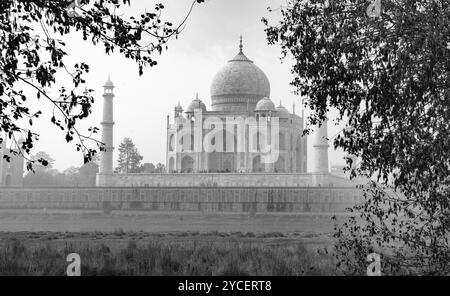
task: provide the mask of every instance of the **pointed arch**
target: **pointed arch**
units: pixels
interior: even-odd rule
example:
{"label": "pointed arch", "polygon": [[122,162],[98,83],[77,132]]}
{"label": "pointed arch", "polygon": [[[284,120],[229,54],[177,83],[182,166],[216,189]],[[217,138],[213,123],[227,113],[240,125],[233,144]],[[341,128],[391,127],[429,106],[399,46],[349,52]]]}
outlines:
{"label": "pointed arch", "polygon": [[278,146],[280,151],[286,150],[286,138],[284,133],[282,132],[280,132],[279,135],[279,141]]}
{"label": "pointed arch", "polygon": [[296,172],[302,172],[303,150],[302,152],[302,142],[300,137],[298,137],[296,141],[296,161],[295,166],[296,164]]}
{"label": "pointed arch", "polygon": [[174,162],[174,157],[170,157],[169,162],[169,172],[173,172],[175,168],[174,167],[175,165],[174,164],[175,160]]}
{"label": "pointed arch", "polygon": [[181,163],[181,171],[184,172],[188,172],[188,173],[193,171],[193,158],[190,156],[187,155],[183,157]]}
{"label": "pointed arch", "polygon": [[255,172],[264,172],[265,170],[264,163],[261,162],[261,157],[258,155],[254,157],[252,161],[252,171]]}
{"label": "pointed arch", "polygon": [[279,159],[276,161],[274,166],[275,172],[282,173],[286,172],[285,164],[285,160],[281,155],[277,158]]}

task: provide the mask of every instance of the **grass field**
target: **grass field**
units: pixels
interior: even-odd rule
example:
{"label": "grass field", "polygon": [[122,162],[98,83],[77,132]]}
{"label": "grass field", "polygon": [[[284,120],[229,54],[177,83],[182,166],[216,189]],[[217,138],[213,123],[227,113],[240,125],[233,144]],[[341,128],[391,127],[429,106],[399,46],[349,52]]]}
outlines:
{"label": "grass field", "polygon": [[82,263],[81,268],[82,275],[332,275],[336,274],[331,256],[318,251],[331,246],[333,225],[329,215],[312,214],[304,215],[262,215],[250,216],[242,214],[216,214],[176,212],[170,213],[148,213],[118,212],[108,215],[98,212],[56,211],[0,211],[0,275],[65,275],[67,266],[66,256],[71,253],[80,253]]}
{"label": "grass field", "polygon": [[65,211],[21,210],[0,210],[0,231],[69,231],[73,232],[94,231],[103,231],[110,232],[120,228],[129,231],[162,232],[179,231],[211,231],[228,232],[232,231],[251,232],[278,232],[287,233],[291,232],[316,233],[330,233],[333,229],[330,214],[313,213],[303,214],[257,214],[253,216],[246,214],[235,213],[231,214],[227,213],[175,212],[146,212],[114,211],[110,216],[98,211]]}
{"label": "grass field", "polygon": [[66,258],[69,253],[78,253],[81,258],[81,275],[292,275],[332,275],[336,274],[331,256],[317,252],[315,248],[308,247],[299,236],[292,235],[288,236],[278,233],[271,233],[256,235],[252,233],[222,233],[212,232],[208,233],[186,232],[162,234],[154,234],[142,232],[126,232],[120,229],[110,233],[96,232],[63,233],[59,232],[0,232],[0,275],[65,275],[67,266]]}

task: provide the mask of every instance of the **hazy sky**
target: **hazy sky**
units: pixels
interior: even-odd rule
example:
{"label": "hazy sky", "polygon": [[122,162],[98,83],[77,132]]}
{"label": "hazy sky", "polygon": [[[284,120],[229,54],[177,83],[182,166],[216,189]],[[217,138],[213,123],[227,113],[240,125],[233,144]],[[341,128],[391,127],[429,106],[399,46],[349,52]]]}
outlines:
{"label": "hazy sky", "polygon": [[[144,75],[139,76],[137,66],[132,62],[118,55],[106,56],[102,46],[94,46],[75,35],[67,39],[69,56],[65,61],[70,64],[83,61],[90,65],[91,71],[88,76],[89,87],[94,89],[96,100],[93,110],[93,114],[79,126],[86,128],[92,125],[100,126],[103,97],[103,85],[109,74],[115,86],[114,113],[115,127],[114,125],[115,167],[118,153],[117,148],[123,137],[131,137],[146,162],[165,162],[166,136],[166,115],[173,117],[173,109],[179,100],[184,108],[194,98],[197,92],[210,110],[210,84],[214,75],[226,62],[238,53],[239,35],[243,35],[244,53],[251,59],[266,73],[271,85],[271,99],[278,105],[280,100],[287,109],[292,112],[292,105],[295,101],[297,114],[301,111],[300,99],[292,94],[293,90],[289,84],[292,78],[290,71],[289,61],[280,62],[280,47],[267,45],[264,27],[260,18],[265,17],[274,21],[280,17],[278,12],[267,12],[267,6],[275,8],[286,2],[282,0],[207,0],[202,4],[196,6],[178,40],[171,40],[167,51],[157,58],[158,66],[144,69]],[[55,167],[61,170],[82,164],[82,154],[75,151],[75,144],[65,142],[63,133],[49,123],[50,113],[34,127],[42,135],[34,151],[46,150],[56,161]],[[175,24],[182,20],[188,10],[191,0],[161,0],[165,5],[165,19],[171,21]],[[126,13],[138,15],[154,6],[155,1],[132,0]],[[330,150],[330,160],[332,164],[341,163],[342,154]],[[333,135],[338,129],[330,122],[329,136]],[[309,146],[309,159],[313,155]]]}

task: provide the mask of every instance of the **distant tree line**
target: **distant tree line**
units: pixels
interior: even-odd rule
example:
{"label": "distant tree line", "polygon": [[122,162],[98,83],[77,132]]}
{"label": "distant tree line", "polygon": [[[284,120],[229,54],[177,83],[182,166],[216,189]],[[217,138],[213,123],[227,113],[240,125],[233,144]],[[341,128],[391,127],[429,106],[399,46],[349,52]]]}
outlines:
{"label": "distant tree line", "polygon": [[[97,156],[91,161],[79,167],[72,166],[61,172],[53,167],[55,161],[47,152],[41,151],[30,157],[34,160],[42,159],[47,160],[45,164],[38,162],[34,165],[35,172],[29,171],[24,177],[24,186],[37,187],[87,187],[96,185],[96,175],[99,171],[99,157]],[[164,173],[166,169],[165,165],[159,162],[155,164],[151,163],[142,163],[143,157],[139,152],[132,140],[128,137],[123,140],[119,146],[119,154],[118,165],[115,171],[117,173]]]}
{"label": "distant tree line", "polygon": [[98,158],[96,156],[93,160],[78,167],[73,166],[61,172],[54,168],[54,159],[47,153],[42,151],[32,156],[32,159],[44,159],[48,162],[46,166],[39,163],[34,166],[35,172],[29,171],[24,177],[24,186],[37,187],[84,187],[95,186],[96,180],[96,175],[99,171]]}

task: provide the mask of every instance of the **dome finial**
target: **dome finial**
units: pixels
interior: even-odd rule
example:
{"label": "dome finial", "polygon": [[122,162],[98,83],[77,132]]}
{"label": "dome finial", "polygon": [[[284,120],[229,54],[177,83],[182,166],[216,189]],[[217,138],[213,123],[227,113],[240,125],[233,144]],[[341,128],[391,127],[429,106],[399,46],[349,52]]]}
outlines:
{"label": "dome finial", "polygon": [[240,51],[238,52],[243,53],[243,48],[242,39],[242,35],[240,35],[240,42],[239,49]]}
{"label": "dome finial", "polygon": [[200,100],[198,98],[198,92],[196,92],[196,100]]}

